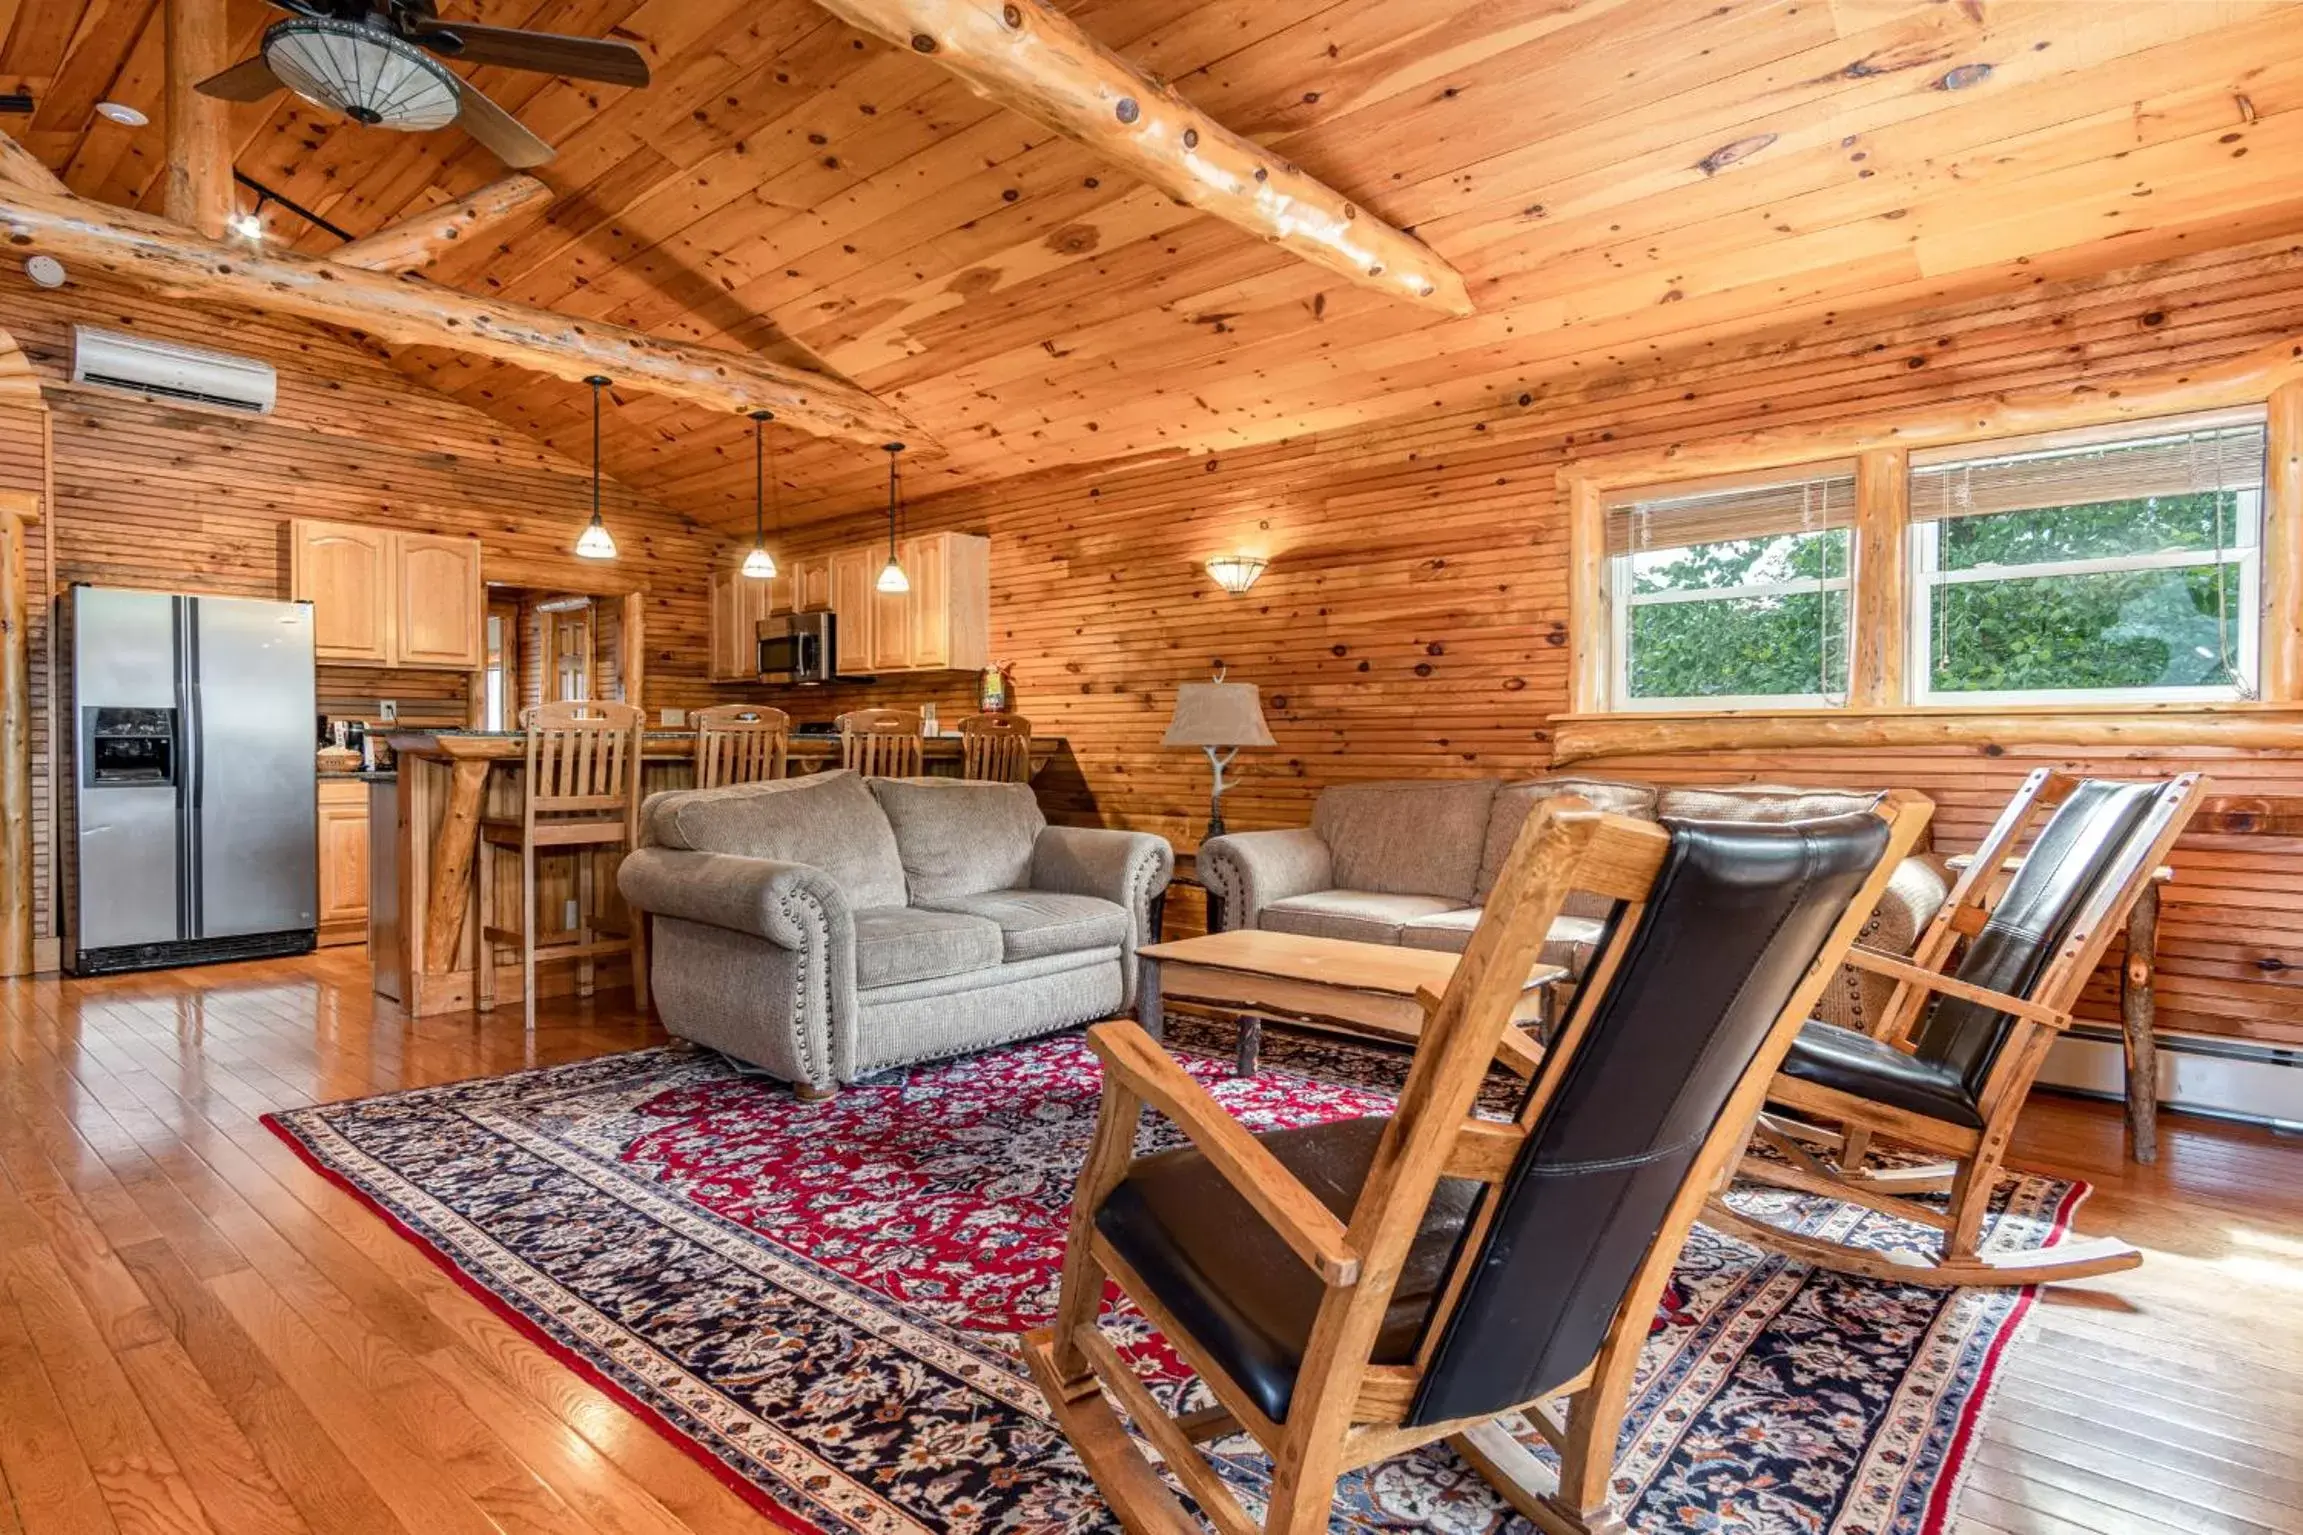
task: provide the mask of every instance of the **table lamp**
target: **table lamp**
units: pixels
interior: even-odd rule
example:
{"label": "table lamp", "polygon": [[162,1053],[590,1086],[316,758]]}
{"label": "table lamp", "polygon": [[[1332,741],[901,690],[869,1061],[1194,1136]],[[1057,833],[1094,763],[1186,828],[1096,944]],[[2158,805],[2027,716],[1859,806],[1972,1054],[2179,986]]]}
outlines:
{"label": "table lamp", "polygon": [[1212,682],[1181,684],[1173,715],[1161,745],[1169,747],[1196,746],[1206,750],[1213,776],[1209,820],[1205,838],[1221,837],[1225,832],[1220,800],[1227,787],[1224,772],[1242,747],[1270,747],[1276,744],[1264,722],[1257,685],[1227,683],[1220,668]]}

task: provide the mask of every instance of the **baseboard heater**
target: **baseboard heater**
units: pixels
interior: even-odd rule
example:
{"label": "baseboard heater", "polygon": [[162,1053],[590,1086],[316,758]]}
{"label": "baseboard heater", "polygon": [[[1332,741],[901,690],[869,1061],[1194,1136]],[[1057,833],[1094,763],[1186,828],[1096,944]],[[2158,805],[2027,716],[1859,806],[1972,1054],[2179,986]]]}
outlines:
{"label": "baseboard heater", "polygon": [[[2235,1041],[2162,1037],[2158,1043],[2159,1098],[2162,1108],[2264,1127],[2287,1134],[2303,1134],[2303,1051]],[[2078,1024],[2053,1046],[2038,1081],[2043,1085],[2089,1097],[2124,1099],[2125,1091],[2123,1037],[2116,1027]]]}

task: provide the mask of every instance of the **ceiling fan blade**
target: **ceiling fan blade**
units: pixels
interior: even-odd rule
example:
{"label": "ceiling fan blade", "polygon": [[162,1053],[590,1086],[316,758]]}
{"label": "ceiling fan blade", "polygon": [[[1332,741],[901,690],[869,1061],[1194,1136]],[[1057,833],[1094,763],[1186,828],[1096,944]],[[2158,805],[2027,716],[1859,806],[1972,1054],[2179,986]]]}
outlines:
{"label": "ceiling fan blade", "polygon": [[457,124],[512,169],[529,169],[552,160],[555,150],[467,82],[457,80],[460,105]]}
{"label": "ceiling fan blade", "polygon": [[647,60],[638,50],[625,43],[410,16],[403,35],[434,52],[464,63],[512,68],[641,88],[651,81]]}
{"label": "ceiling fan blade", "polygon": [[200,94],[227,101],[246,102],[258,100],[284,87],[260,53],[198,83],[195,88]]}

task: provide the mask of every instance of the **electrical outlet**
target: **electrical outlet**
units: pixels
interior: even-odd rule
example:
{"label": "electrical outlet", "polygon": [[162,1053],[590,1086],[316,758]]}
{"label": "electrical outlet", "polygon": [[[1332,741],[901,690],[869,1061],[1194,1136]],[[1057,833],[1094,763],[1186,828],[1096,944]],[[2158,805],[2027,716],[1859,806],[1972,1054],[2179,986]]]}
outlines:
{"label": "electrical outlet", "polygon": [[688,713],[684,708],[664,707],[659,710],[659,721],[661,726],[668,728],[682,728],[688,724]]}
{"label": "electrical outlet", "polygon": [[396,700],[385,699],[379,701],[379,710],[381,721],[388,724],[397,722],[398,717]]}

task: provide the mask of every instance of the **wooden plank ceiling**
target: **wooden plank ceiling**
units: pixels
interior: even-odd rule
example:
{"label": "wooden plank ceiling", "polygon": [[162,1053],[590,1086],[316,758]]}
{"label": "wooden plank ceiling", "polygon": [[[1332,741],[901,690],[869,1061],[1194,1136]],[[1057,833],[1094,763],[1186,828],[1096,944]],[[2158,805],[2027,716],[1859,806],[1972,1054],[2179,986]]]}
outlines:
{"label": "wooden plank ceiling", "polygon": [[[1466,274],[1478,313],[1456,320],[1361,289],[1127,179],[1079,147],[971,95],[932,61],[863,37],[806,0],[447,0],[449,15],[631,40],[650,55],[656,83],[640,93],[490,69],[473,79],[560,151],[540,173],[559,197],[492,240],[452,252],[431,276],[469,289],[831,369],[898,404],[949,450],[911,466],[912,494],[1064,464],[1239,446],[1531,391],[1591,367],[1851,312],[1977,295],[2303,227],[2303,8],[2294,0],[1091,0],[1066,8],[1090,33],[1171,80],[1200,107],[1421,237]],[[152,209],[159,203],[162,27],[158,0],[0,0],[0,83],[38,96],[32,120],[2,119],[79,193]],[[455,130],[413,136],[348,126],[286,95],[234,112],[238,168],[357,236],[494,179],[502,168]],[[610,472],[676,509],[729,528],[750,522],[749,424],[651,396],[618,393],[606,427]],[[408,374],[583,457],[590,431],[583,388],[450,354],[411,349],[394,359]],[[857,446],[778,432],[779,470],[793,517],[869,507],[885,463]],[[273,208],[274,237],[317,254],[338,240]],[[232,0],[242,54],[278,11]],[[155,125],[131,131],[93,116],[98,99],[141,107]]]}

